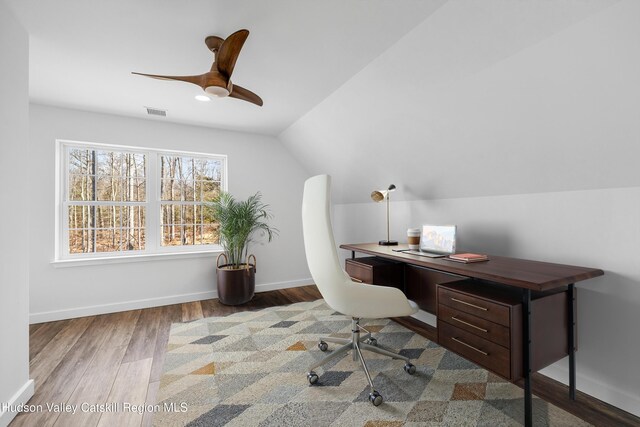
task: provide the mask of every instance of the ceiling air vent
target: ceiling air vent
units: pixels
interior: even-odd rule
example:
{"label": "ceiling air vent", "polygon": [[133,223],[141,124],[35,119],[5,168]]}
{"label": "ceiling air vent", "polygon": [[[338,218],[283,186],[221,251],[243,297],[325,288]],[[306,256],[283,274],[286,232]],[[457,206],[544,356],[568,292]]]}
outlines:
{"label": "ceiling air vent", "polygon": [[167,110],[159,109],[160,108],[145,107],[146,110],[149,115],[155,116],[166,117],[167,113]]}

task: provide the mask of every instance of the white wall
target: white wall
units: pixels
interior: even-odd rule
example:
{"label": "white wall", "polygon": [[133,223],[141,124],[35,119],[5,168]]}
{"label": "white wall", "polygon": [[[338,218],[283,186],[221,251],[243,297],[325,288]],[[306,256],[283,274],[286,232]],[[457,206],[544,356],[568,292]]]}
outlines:
{"label": "white wall", "polygon": [[[311,173],[329,173],[334,177],[336,238],[338,243],[374,241],[384,238],[384,206],[368,201],[371,190],[393,183],[399,187],[392,199],[393,238],[402,240],[406,227],[429,223],[454,223],[460,226],[460,248],[487,253],[602,268],[606,275],[578,284],[579,346],[577,357],[578,389],[640,416],[640,370],[637,362],[640,351],[637,328],[640,323],[640,265],[636,258],[640,236],[640,38],[640,2],[632,0],[613,2],[516,2],[463,0],[447,3],[279,137]],[[565,361],[546,369],[543,373],[567,382]]]}
{"label": "white wall", "polygon": [[640,154],[639,134],[638,119],[640,112],[640,2],[633,0],[621,1],[609,6],[609,1],[510,2],[499,0],[463,0],[448,2],[296,123],[279,137],[310,173],[329,173],[334,177],[336,201],[347,203],[366,201],[372,189],[394,183],[399,186],[395,200],[409,200],[543,192],[640,185],[636,161]]}
{"label": "white wall", "polygon": [[30,253],[31,318],[33,322],[208,298],[215,297],[215,253],[203,258],[161,259],[152,261],[58,268],[52,263],[54,256],[55,205],[54,168],[55,139],[63,139],[222,154],[228,155],[228,190],[241,199],[259,191],[263,192],[263,200],[270,205],[274,214],[273,224],[280,230],[280,235],[269,244],[252,246],[257,258],[257,290],[292,286],[310,283],[303,248],[300,211],[304,174],[300,166],[273,137],[226,131],[71,110],[31,104],[30,113],[30,170],[35,171],[29,192],[31,218]]}
{"label": "white wall", "polygon": [[6,426],[15,415],[15,411],[2,405],[25,403],[33,394],[33,383],[29,378],[28,303],[29,295],[28,270],[28,245],[29,223],[28,215],[16,215],[17,209],[24,212],[29,210],[21,208],[27,206],[29,189],[27,183],[29,179],[22,166],[24,160],[28,158],[28,35],[8,9],[4,1],[0,1],[0,55],[3,64],[0,73],[0,147],[0,178],[3,200],[0,214],[0,339],[0,426]]}

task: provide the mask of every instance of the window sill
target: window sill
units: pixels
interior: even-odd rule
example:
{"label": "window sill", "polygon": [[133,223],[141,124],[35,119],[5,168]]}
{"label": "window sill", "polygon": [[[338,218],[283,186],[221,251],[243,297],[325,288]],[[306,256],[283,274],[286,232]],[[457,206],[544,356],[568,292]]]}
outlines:
{"label": "window sill", "polygon": [[141,262],[174,259],[205,258],[210,257],[214,254],[223,252],[223,249],[212,249],[212,250],[189,252],[181,252],[163,253],[147,254],[120,256],[90,258],[74,259],[55,260],[50,263],[54,268],[61,268],[85,266],[100,265]]}

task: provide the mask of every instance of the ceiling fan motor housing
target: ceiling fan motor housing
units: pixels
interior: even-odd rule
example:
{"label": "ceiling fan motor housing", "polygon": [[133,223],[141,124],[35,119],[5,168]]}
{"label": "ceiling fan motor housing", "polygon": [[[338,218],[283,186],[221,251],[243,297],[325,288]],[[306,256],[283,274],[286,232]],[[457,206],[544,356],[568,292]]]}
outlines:
{"label": "ceiling fan motor housing", "polygon": [[204,89],[205,92],[209,95],[217,97],[225,97],[229,95],[230,91],[225,87],[224,87],[213,85],[214,86],[209,86]]}
{"label": "ceiling fan motor housing", "polygon": [[200,85],[203,89],[207,95],[215,97],[225,97],[229,96],[232,91],[233,86],[229,78],[219,72],[217,70],[208,72],[204,75]]}

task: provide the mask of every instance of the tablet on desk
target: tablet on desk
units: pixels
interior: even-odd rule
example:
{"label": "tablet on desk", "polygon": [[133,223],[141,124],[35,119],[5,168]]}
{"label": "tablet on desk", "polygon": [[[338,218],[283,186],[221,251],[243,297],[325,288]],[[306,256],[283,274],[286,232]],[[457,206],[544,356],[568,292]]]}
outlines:
{"label": "tablet on desk", "polygon": [[440,258],[445,257],[448,255],[446,254],[436,253],[423,251],[421,250],[412,250],[408,249],[402,250],[395,250],[394,248],[394,251],[401,252],[406,254],[422,256],[432,258]]}
{"label": "tablet on desk", "polygon": [[394,249],[394,251],[401,252],[413,255],[423,256],[433,258],[438,258],[447,256],[451,254],[455,253],[456,243],[456,225],[447,225],[443,226],[437,225],[423,225],[422,230],[419,250],[402,249],[398,250]]}

